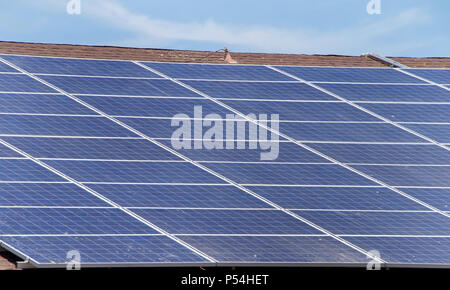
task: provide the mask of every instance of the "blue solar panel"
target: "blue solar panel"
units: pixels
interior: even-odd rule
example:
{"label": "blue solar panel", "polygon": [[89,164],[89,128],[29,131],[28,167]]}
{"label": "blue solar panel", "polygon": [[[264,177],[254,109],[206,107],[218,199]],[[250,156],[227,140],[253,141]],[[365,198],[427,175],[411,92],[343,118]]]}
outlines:
{"label": "blue solar panel", "polygon": [[450,105],[438,104],[428,104],[424,105],[414,104],[359,104],[361,105],[369,110],[389,119],[396,122],[450,122]]}
{"label": "blue solar panel", "polygon": [[362,212],[330,211],[312,212],[314,211],[294,211],[299,215],[321,226],[325,227],[334,233],[340,235],[450,235],[450,219],[440,214],[432,212]]}
{"label": "blue solar panel", "polygon": [[2,58],[31,73],[38,74],[44,73],[49,74],[83,75],[102,76],[113,76],[118,77],[122,76],[131,77],[159,77],[159,76],[131,62],[127,61],[101,60],[79,59],[57,58],[36,57],[7,55],[1,55]]}
{"label": "blue solar panel", "polygon": [[190,99],[146,98],[135,98],[125,97],[121,98],[115,97],[85,97],[81,96],[80,98],[84,101],[110,115],[135,116],[169,117],[172,117],[178,114],[185,114],[190,117],[194,117],[194,106],[201,106],[202,118],[211,113],[220,114],[224,119],[226,114],[231,114],[232,112],[219,105],[207,99]]}
{"label": "blue solar panel", "polygon": [[[312,162],[329,163],[329,161],[316,154],[309,151],[292,142],[282,142],[272,141],[271,143],[272,149],[261,150],[257,142],[258,149],[248,149],[250,142],[246,141],[245,145],[247,149],[224,150],[216,149],[179,149],[178,152],[196,161],[235,161],[256,162],[261,161],[261,153],[273,151],[275,159],[271,161],[278,162]],[[161,140],[160,142],[172,148],[171,141]],[[237,147],[237,142],[233,142],[236,149]],[[278,154],[274,151],[277,150]]]}
{"label": "blue solar panel", "polygon": [[178,207],[201,208],[266,208],[271,206],[265,203],[234,186],[228,185],[160,185],[126,184],[89,184],[90,188],[117,203],[127,207]]}
{"label": "blue solar panel", "polygon": [[204,263],[209,261],[167,237],[158,236],[44,236],[22,237],[0,237],[4,242],[14,245],[17,249],[30,255],[40,264],[48,264],[52,265],[61,264],[65,267],[68,260],[67,255],[68,252],[75,249],[81,253],[81,268],[84,263],[89,264],[114,264],[121,263],[128,264],[135,263],[136,267],[140,264],[165,263]]}
{"label": "blue solar panel", "polygon": [[449,264],[450,256],[450,238],[446,237],[349,237],[346,239],[365,250],[377,249],[380,253],[381,258],[388,261],[393,264],[410,264],[447,265]]}
{"label": "blue solar panel", "polygon": [[[17,70],[6,64],[2,62],[0,62],[0,72],[18,72]],[[2,56],[0,56],[0,57],[4,57]]]}
{"label": "blue solar panel", "polygon": [[280,123],[280,131],[285,134],[297,140],[310,141],[325,141],[368,142],[416,142],[421,143],[426,142],[425,140],[412,134],[388,124],[370,123]]}
{"label": "blue solar panel", "polygon": [[183,83],[187,84],[195,89],[199,90],[215,98],[227,98],[250,99],[269,99],[292,100],[337,100],[337,99],[325,93],[315,89],[305,84],[299,83],[283,83],[277,82],[273,83],[265,82],[234,82],[212,81],[183,81]]}
{"label": "blue solar panel", "polygon": [[277,210],[228,210],[168,209],[132,209],[135,213],[151,221],[156,225],[165,229],[170,233],[175,234],[268,234],[320,234],[319,231],[287,214]]}
{"label": "blue solar panel", "polygon": [[22,155],[16,152],[2,144],[0,144],[0,157],[22,157]]}
{"label": "blue solar panel", "polygon": [[118,182],[141,183],[224,183],[222,180],[202,170],[187,162],[144,162],[86,161],[47,160],[46,163],[81,182]]}
{"label": "blue solar panel", "polygon": [[137,137],[134,133],[118,125],[103,117],[84,117],[62,116],[45,116],[11,115],[0,115],[0,134],[25,135],[40,135],[63,136],[93,136],[116,137]]}
{"label": "blue solar panel", "polygon": [[268,102],[262,101],[222,101],[227,105],[245,114],[253,113],[257,115],[262,114],[267,114],[269,119],[271,114],[278,114],[280,120],[318,121],[378,121],[380,120],[364,112],[345,103],[326,103],[320,102],[316,103],[310,102],[284,102],[272,101]]}
{"label": "blue solar panel", "polygon": [[450,164],[450,152],[438,146],[432,145],[378,144],[307,144],[315,149],[344,163],[357,163],[380,164],[441,164],[446,165]]}
{"label": "blue solar panel", "polygon": [[369,101],[392,102],[450,102],[450,92],[436,86],[426,85],[385,85],[363,84],[334,84],[320,83],[319,86],[348,100],[353,101]]}
{"label": "blue solar panel", "polygon": [[306,67],[284,66],[277,66],[281,70],[308,81],[339,82],[353,82],[376,83],[424,83],[420,80],[397,71],[393,69],[383,68],[348,68],[326,67]]}
{"label": "blue solar panel", "polygon": [[286,263],[337,263],[341,264],[350,263],[366,263],[367,260],[364,255],[348,247],[344,247],[341,243],[334,239],[326,236],[314,237],[287,236],[282,237],[264,236],[233,236],[229,237],[207,236],[179,236],[185,241],[206,253],[224,262],[268,262],[272,263],[277,262]]}
{"label": "blue solar panel", "polygon": [[185,64],[167,63],[145,62],[140,62],[145,65],[154,69],[172,78],[187,79],[201,79],[236,80],[248,80],[271,81],[292,81],[293,79],[266,67],[262,66],[244,65],[235,65],[231,66],[227,65],[197,64]]}
{"label": "blue solar panel", "polygon": [[437,208],[444,211],[450,211],[450,189],[430,188],[402,188],[402,191]]}
{"label": "blue solar panel", "polygon": [[173,154],[144,139],[97,139],[75,138],[42,138],[34,137],[30,138],[18,137],[3,137],[2,139],[15,146],[23,150],[37,158],[61,158],[84,159],[106,159],[129,160],[181,160]]}
{"label": "blue solar panel", "polygon": [[110,206],[108,204],[97,197],[73,184],[57,183],[0,183],[0,206],[84,206],[96,206],[101,207]]}
{"label": "blue solar panel", "polygon": [[45,85],[38,81],[26,75],[18,74],[0,74],[0,92],[33,92],[52,93],[56,93],[56,91],[49,87],[50,86]]}
{"label": "blue solar panel", "polygon": [[399,186],[450,186],[450,167],[448,166],[381,166],[361,165],[353,166],[353,167],[369,175],[385,182],[390,185]]}
{"label": "blue solar panel", "polygon": [[66,114],[89,115],[93,115],[97,114],[93,111],[63,95],[28,94],[4,94],[0,94],[0,113],[23,113],[56,114]]}
{"label": "blue solar panel", "polygon": [[418,76],[437,83],[442,84],[450,84],[450,70],[448,69],[403,69],[406,71]]}
{"label": "blue solar panel", "polygon": [[280,186],[250,186],[249,189],[258,194],[286,208],[297,209],[330,209],[353,210],[426,210],[426,208],[417,203],[412,201],[389,189],[377,187],[373,188],[365,187],[302,187]]}
{"label": "blue solar panel", "polygon": [[[87,77],[48,76],[42,74],[41,78],[71,94],[88,94],[111,95],[153,96],[191,97],[197,97],[200,96],[168,80],[148,79],[111,78]],[[3,90],[1,84],[1,78],[0,81],[0,90]]]}
{"label": "blue solar panel", "polygon": [[65,181],[65,180],[48,170],[29,160],[17,159],[0,159],[0,181],[48,181],[46,182],[55,181]]}
{"label": "blue solar panel", "polygon": [[259,164],[234,163],[205,163],[204,165],[213,170],[241,184],[290,184],[313,185],[377,185],[369,180],[340,166],[332,164]]}
{"label": "blue solar panel", "polygon": [[[283,138],[268,149],[249,149],[248,138],[257,138],[245,130],[245,150],[183,149],[177,151],[207,168],[204,170],[132,132],[135,128],[153,138],[169,138],[181,124],[171,125],[173,116],[181,113],[193,118],[194,106],[202,106],[202,114],[216,113],[222,118],[231,111],[184,87],[131,62],[7,56],[8,60],[110,115],[132,127],[127,129],[100,115],[93,111],[24,74],[7,73],[15,70],[0,64],[0,133],[5,141],[66,175],[67,179],[1,145],[0,150],[0,211],[2,240],[12,249],[32,258],[32,263],[61,266],[67,261],[67,250],[81,250],[82,263],[152,265],[212,262],[148,226],[145,220],[197,248],[221,263],[365,263],[369,260],[360,252],[278,208],[283,207],[366,250],[380,249],[382,258],[389,263],[429,263],[450,264],[448,256],[438,257],[449,246],[446,240],[429,240],[431,245],[410,235],[450,235],[448,218],[420,204],[424,202],[443,211],[450,211],[449,187],[450,157],[449,152],[412,133],[382,121],[323,92],[263,66],[144,63],[173,78],[188,79],[183,82],[246,114],[278,114],[283,122],[276,123],[282,133],[301,141],[319,152],[314,153]],[[397,102],[450,102],[450,92],[392,69],[281,67],[285,71],[317,84],[351,101],[362,101],[361,106],[396,122],[417,122],[421,124],[402,123],[407,127],[440,142],[448,142],[448,124],[425,124],[450,122],[447,104],[393,104]],[[369,178],[328,161],[328,156],[367,174]],[[278,155],[274,160],[262,160],[262,154],[272,149],[275,144]],[[227,136],[225,127],[222,137],[229,138],[236,148],[237,129],[235,125],[234,136]],[[420,201],[415,201],[389,188],[396,187]],[[364,235],[380,235],[380,248],[376,245],[374,237]],[[170,139],[161,140],[161,144],[173,148]],[[70,178],[84,184],[83,188],[69,182]],[[340,82],[364,82],[370,84],[337,84]],[[387,235],[409,235],[402,240]],[[214,172],[228,178],[229,183],[216,176]],[[194,120],[183,120],[193,129]],[[371,178],[385,182],[387,186],[376,183]]]}
{"label": "blue solar panel", "polygon": [[435,140],[435,141],[443,143],[450,143],[450,124],[404,124],[404,126],[416,132]]}
{"label": "blue solar panel", "polygon": [[2,226],[0,230],[0,234],[79,234],[149,234],[158,232],[153,229],[118,209],[82,208],[0,208],[0,217],[2,221]]}

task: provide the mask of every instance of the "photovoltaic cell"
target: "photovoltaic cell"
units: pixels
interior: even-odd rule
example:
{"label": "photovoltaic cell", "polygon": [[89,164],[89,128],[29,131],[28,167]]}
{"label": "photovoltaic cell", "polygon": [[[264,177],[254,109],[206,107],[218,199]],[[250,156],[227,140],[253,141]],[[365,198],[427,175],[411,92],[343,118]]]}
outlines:
{"label": "photovoltaic cell", "polygon": [[319,212],[307,211],[294,211],[299,215],[321,226],[338,235],[448,235],[450,232],[450,219],[440,214],[433,212],[351,212],[323,211]]}
{"label": "photovoltaic cell", "polygon": [[34,161],[19,159],[0,159],[0,181],[49,181],[67,181],[62,178],[48,170],[33,162]]}
{"label": "photovoltaic cell", "polygon": [[446,211],[450,211],[450,189],[444,188],[445,189],[437,188],[402,188],[402,191],[429,204],[441,210]]}
{"label": "photovoltaic cell", "polygon": [[369,101],[392,102],[450,102],[450,92],[436,86],[426,85],[391,85],[359,84],[340,84],[320,83],[319,86],[348,100],[353,101]]}
{"label": "photovoltaic cell", "polygon": [[55,74],[78,75],[103,76],[128,77],[159,77],[159,76],[129,61],[101,60],[80,59],[58,58],[24,56],[6,55],[1,55],[2,58],[31,73],[36,74]]}
{"label": "photovoltaic cell", "polygon": [[0,208],[0,217],[2,221],[1,234],[94,234],[144,234],[157,233],[155,230],[117,209],[83,208]]}
{"label": "photovoltaic cell", "polygon": [[205,79],[228,80],[248,80],[271,81],[292,81],[292,79],[275,71],[263,66],[251,65],[224,65],[202,64],[186,64],[168,63],[146,62],[141,62],[141,63],[158,71],[172,78],[185,79]]}
{"label": "photovoltaic cell", "polygon": [[84,206],[93,206],[106,207],[110,205],[81,188],[73,184],[55,183],[0,183],[0,206]]}
{"label": "photovoltaic cell", "polygon": [[85,264],[97,264],[136,263],[137,265],[146,263],[150,264],[155,263],[204,263],[208,261],[194,252],[165,236],[154,235],[152,236],[43,236],[21,237],[0,237],[4,242],[14,245],[18,250],[26,253],[39,263],[44,264],[61,264],[65,267],[67,260],[67,253],[71,250],[77,249],[81,254],[81,267]]}
{"label": "photovoltaic cell", "polygon": [[56,93],[56,91],[49,87],[50,86],[45,85],[38,81],[26,75],[18,74],[0,74],[0,92],[31,92],[52,93]]}
{"label": "photovoltaic cell", "polygon": [[283,237],[277,236],[198,236],[179,236],[180,238],[222,262],[277,262],[300,263],[366,263],[367,261],[364,255],[344,245],[331,237],[323,236],[318,237],[312,236],[285,236]]}
{"label": "photovoltaic cell", "polygon": [[146,98],[135,98],[125,97],[121,98],[115,97],[101,97],[97,96],[93,97],[79,96],[82,100],[110,115],[135,116],[168,117],[173,117],[180,114],[184,114],[188,117],[194,118],[194,106],[202,107],[196,110],[201,110],[200,117],[205,117],[206,115],[211,113],[218,114],[223,118],[225,118],[226,114],[234,114],[234,113],[215,103],[206,99],[190,99]]}
{"label": "photovoltaic cell", "polygon": [[380,253],[381,258],[393,264],[425,264],[432,265],[434,264],[449,265],[450,255],[450,238],[446,237],[348,237],[345,239],[366,250],[377,249]]}
{"label": "photovoltaic cell", "polygon": [[[256,149],[249,149],[249,143],[254,143],[251,141],[244,141],[245,149],[236,149],[238,144],[235,140],[233,143],[235,149],[225,149],[226,143],[222,141],[224,149],[197,149],[193,149],[193,145],[194,141],[191,142],[191,149],[175,149],[170,141],[166,140],[160,140],[160,142],[195,161],[234,161],[255,162],[262,161],[285,162],[312,162],[329,163],[329,161],[316,154],[309,151],[292,142],[282,142],[274,141],[267,145],[272,147],[268,149],[261,149],[259,142],[256,142]],[[262,157],[267,154],[269,160],[263,160]]]}
{"label": "photovoltaic cell", "polygon": [[224,183],[222,180],[206,172],[187,162],[145,162],[103,161],[88,161],[46,160],[46,163],[81,182],[116,182],[139,183]]}
{"label": "photovoltaic cell", "polygon": [[402,125],[416,132],[434,140],[441,143],[450,143],[450,124],[404,124]]}
{"label": "photovoltaic cell", "polygon": [[0,113],[26,113],[31,114],[35,113],[42,114],[64,114],[87,115],[96,115],[95,112],[63,95],[28,94],[0,94]]}
{"label": "photovoltaic cell", "polygon": [[416,104],[359,104],[367,109],[391,120],[397,122],[439,122],[443,123],[446,122],[450,122],[450,105],[438,104],[428,104],[424,105]]}
{"label": "photovoltaic cell", "polygon": [[339,161],[347,163],[389,164],[450,164],[450,153],[449,151],[434,145],[381,144],[344,144],[319,143],[315,144],[309,144],[307,145]]}
{"label": "photovoltaic cell", "polygon": [[0,157],[23,157],[22,155],[16,152],[2,144],[0,144]]}
{"label": "photovoltaic cell", "polygon": [[[0,61],[0,72],[18,72],[17,70],[6,64]],[[0,57],[4,58],[4,55],[0,55]]]}
{"label": "photovoltaic cell", "polygon": [[450,70],[448,69],[402,69],[404,70],[418,76],[437,83],[440,84],[449,84],[450,82]]}
{"label": "photovoltaic cell", "polygon": [[117,203],[125,207],[172,207],[207,208],[266,208],[270,206],[238,188],[230,185],[154,185],[132,184],[89,184],[90,188]]}
{"label": "photovoltaic cell", "polygon": [[78,77],[56,76],[40,75],[39,77],[71,94],[88,94],[111,95],[151,96],[193,97],[198,97],[198,95],[168,80],[150,79],[109,78],[101,77]]}
{"label": "photovoltaic cell", "polygon": [[276,82],[272,83],[264,82],[235,82],[213,81],[185,81],[183,83],[187,84],[195,89],[199,90],[215,98],[227,98],[250,99],[269,99],[292,100],[335,100],[337,99],[312,87],[301,83],[286,83]]}
{"label": "photovoltaic cell", "polygon": [[297,77],[301,78],[307,81],[340,82],[388,83],[424,83],[420,80],[397,71],[393,69],[385,68],[349,68],[327,67],[310,67],[288,66],[278,66],[278,68]]}
{"label": "photovoltaic cell", "polygon": [[450,186],[450,167],[446,166],[382,166],[360,165],[353,166],[353,167],[392,186],[427,186],[446,187]]}
{"label": "photovoltaic cell", "polygon": [[204,210],[190,209],[186,210],[176,209],[132,209],[135,213],[151,221],[159,227],[173,234],[269,234],[320,234],[320,232],[299,220],[281,211],[275,210]]}
{"label": "photovoltaic cell", "polygon": [[63,136],[92,136],[115,137],[137,137],[134,133],[118,125],[103,117],[85,117],[63,116],[44,116],[22,115],[0,115],[0,134],[23,135],[40,135]]}
{"label": "photovoltaic cell", "polygon": [[280,132],[285,134],[297,140],[312,141],[330,141],[363,142],[412,142],[423,143],[427,141],[406,131],[389,124],[371,123],[280,123]]}
{"label": "photovoltaic cell", "polygon": [[270,120],[271,114],[278,114],[280,120],[316,121],[378,121],[380,120],[368,114],[345,103],[326,103],[320,102],[316,103],[310,102],[284,102],[272,101],[268,102],[260,101],[222,101],[227,105],[245,114],[254,113],[257,117],[260,114],[267,114]]}
{"label": "photovoltaic cell", "polygon": [[272,201],[285,208],[296,209],[329,209],[352,210],[426,210],[426,208],[417,203],[412,201],[389,189],[385,188],[349,187],[302,187],[280,186],[249,186],[248,188],[254,192]]}
{"label": "photovoltaic cell", "polygon": [[2,139],[28,153],[34,157],[39,158],[60,158],[83,159],[104,159],[127,160],[182,160],[171,153],[144,139],[97,139],[75,138],[43,138],[35,137],[31,138],[17,137],[3,137]]}
{"label": "photovoltaic cell", "polygon": [[313,185],[377,185],[367,179],[340,166],[332,164],[254,164],[230,163],[204,163],[205,166],[241,184],[290,184]]}

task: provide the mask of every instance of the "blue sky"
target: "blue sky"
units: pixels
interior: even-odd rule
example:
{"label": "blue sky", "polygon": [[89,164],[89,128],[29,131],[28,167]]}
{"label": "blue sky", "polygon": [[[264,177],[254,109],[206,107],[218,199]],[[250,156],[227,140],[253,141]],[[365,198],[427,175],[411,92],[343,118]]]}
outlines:
{"label": "blue sky", "polygon": [[368,52],[374,52],[388,56],[450,56],[450,16],[450,0],[381,0],[381,14],[368,14],[366,10],[367,0],[259,0],[221,1],[211,0],[170,0],[162,1],[140,0],[81,0],[81,15],[69,15],[66,10],[67,0],[15,0],[2,2],[0,13],[0,40],[35,42],[104,45],[202,50],[216,50],[227,46],[231,51],[358,55]]}

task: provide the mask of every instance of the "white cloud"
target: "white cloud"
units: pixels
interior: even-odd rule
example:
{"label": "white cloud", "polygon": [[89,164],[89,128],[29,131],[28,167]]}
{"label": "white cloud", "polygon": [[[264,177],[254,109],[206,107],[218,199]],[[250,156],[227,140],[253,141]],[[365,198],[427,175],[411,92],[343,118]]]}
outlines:
{"label": "white cloud", "polygon": [[[346,28],[334,31],[328,31],[301,29],[282,29],[261,26],[245,27],[219,24],[213,20],[201,22],[178,22],[156,19],[140,14],[132,12],[115,2],[103,0],[83,1],[83,13],[104,23],[129,32],[131,37],[120,42],[124,45],[141,46],[169,46],[173,42],[188,41],[216,43],[218,47],[225,45],[231,47],[244,47],[248,50],[267,52],[314,53],[360,53],[368,51],[386,52],[392,54],[400,53],[406,49],[424,46],[425,44],[418,41],[405,42],[401,37],[401,31],[412,25],[425,22],[429,17],[418,9],[410,9],[392,18],[387,18],[365,26]],[[387,42],[383,40],[386,36],[395,40]],[[394,38],[397,33],[399,37],[398,41]]]}

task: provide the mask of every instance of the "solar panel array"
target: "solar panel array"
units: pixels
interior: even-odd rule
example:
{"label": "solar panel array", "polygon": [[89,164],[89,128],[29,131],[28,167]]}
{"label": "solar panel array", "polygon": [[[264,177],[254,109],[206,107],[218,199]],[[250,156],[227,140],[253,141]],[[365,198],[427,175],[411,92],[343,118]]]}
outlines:
{"label": "solar panel array", "polygon": [[[187,64],[76,59],[0,55],[0,244],[39,267],[64,267],[70,250],[79,250],[83,266],[237,265],[282,264],[311,265],[362,265],[375,258],[367,255],[376,249],[381,255],[374,260],[390,266],[450,266],[450,69],[409,69]],[[278,160],[262,162],[257,150],[174,149],[171,145],[171,118],[178,113],[192,115],[194,106],[202,106],[203,114],[280,114],[279,129],[274,132],[280,139]]]}

